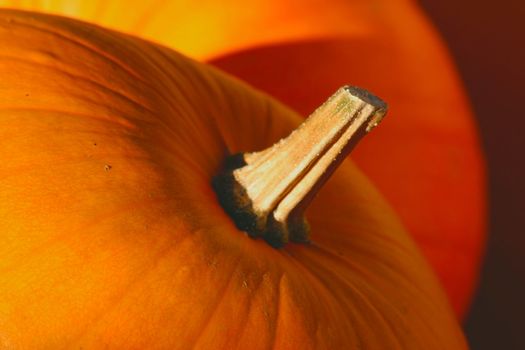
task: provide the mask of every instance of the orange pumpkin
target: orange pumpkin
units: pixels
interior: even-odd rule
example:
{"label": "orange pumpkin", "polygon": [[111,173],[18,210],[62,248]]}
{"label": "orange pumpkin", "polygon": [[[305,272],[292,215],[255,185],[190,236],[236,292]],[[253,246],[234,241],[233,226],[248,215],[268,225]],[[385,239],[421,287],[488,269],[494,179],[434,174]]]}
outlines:
{"label": "orange pumpkin", "polygon": [[477,278],[484,243],[486,194],[483,164],[476,129],[460,82],[445,48],[413,0],[333,0],[329,2],[317,0],[252,0],[241,5],[237,0],[205,0],[194,3],[180,0],[171,0],[152,5],[148,2],[123,0],[85,1],[80,0],[30,1],[0,0],[0,5],[37,10],[72,16],[155,40],[199,59],[209,61],[276,97],[304,115],[308,114],[338,87],[348,82],[369,88],[389,101],[391,118],[384,123],[377,137],[367,141],[352,155],[355,161],[377,185],[394,207],[442,282],[457,315],[461,318],[467,310]]}
{"label": "orange pumpkin", "polygon": [[0,11],[0,204],[0,343],[3,348],[22,349],[88,348],[169,349],[201,348],[282,349],[461,349],[466,347],[464,338],[437,280],[393,213],[365,176],[350,161],[344,163],[313,203],[309,213],[314,245],[290,244],[279,250],[239,232],[217,202],[209,182],[227,153],[262,149],[286,134],[300,122],[300,117],[288,108],[232,78],[163,47],[135,38],[64,18],[5,10]]}

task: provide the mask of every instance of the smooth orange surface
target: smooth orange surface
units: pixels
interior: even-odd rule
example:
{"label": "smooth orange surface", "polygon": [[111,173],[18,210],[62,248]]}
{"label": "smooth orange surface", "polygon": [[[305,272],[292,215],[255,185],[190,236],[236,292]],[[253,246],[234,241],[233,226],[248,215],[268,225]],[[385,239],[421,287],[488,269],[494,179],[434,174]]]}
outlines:
{"label": "smooth orange surface", "polygon": [[12,11],[0,11],[0,203],[0,347],[16,349],[68,348],[183,349],[188,348],[293,349],[465,349],[465,340],[437,280],[393,213],[370,183],[351,162],[346,162],[309,209],[313,245],[289,245],[279,251],[236,230],[217,202],[209,182],[227,153],[266,147],[289,132],[301,120],[298,115],[269,98],[211,68],[192,61],[172,51],[138,39],[67,19]]}
{"label": "smooth orange surface", "polygon": [[283,1],[253,0],[241,2],[237,0],[208,0],[198,1],[168,0],[156,2],[112,0],[108,1],[36,0],[24,1],[0,0],[0,5],[61,14],[91,21],[162,43],[201,60],[206,60],[262,89],[306,116],[329,95],[343,84],[356,84],[371,90],[384,98],[390,105],[389,117],[378,132],[379,136],[363,143],[352,156],[356,162],[379,188],[396,210],[438,275],[459,318],[467,311],[476,283],[484,244],[486,192],[483,161],[472,116],[460,82],[445,48],[414,2],[406,0],[289,0]]}

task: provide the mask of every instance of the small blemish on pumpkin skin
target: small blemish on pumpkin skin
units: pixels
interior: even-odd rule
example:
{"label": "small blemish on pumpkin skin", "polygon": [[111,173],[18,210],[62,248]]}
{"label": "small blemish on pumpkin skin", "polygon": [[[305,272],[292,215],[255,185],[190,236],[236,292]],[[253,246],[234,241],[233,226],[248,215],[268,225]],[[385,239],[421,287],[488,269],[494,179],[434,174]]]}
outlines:
{"label": "small blemish on pumpkin skin", "polygon": [[104,165],[104,170],[107,172],[111,170],[112,168],[112,166],[108,164]]}
{"label": "small blemish on pumpkin skin", "polygon": [[402,315],[407,315],[409,312],[409,306],[404,304],[400,304],[402,305],[399,305],[399,310]]}
{"label": "small blemish on pumpkin skin", "polygon": [[216,270],[218,264],[217,260],[213,259],[210,259],[206,261],[207,264],[211,269]]}
{"label": "small blemish on pumpkin skin", "polygon": [[265,320],[268,320],[266,321],[270,320],[270,315],[268,311],[266,310],[264,310],[263,313]]}

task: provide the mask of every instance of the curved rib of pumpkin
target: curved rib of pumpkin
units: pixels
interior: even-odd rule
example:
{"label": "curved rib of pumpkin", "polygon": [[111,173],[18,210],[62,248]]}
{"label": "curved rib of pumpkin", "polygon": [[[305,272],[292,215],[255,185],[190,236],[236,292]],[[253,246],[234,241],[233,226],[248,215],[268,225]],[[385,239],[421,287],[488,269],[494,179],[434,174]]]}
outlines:
{"label": "curved rib of pumpkin", "polygon": [[63,18],[10,11],[0,11],[0,159],[0,233],[0,331],[3,348],[184,348],[265,349],[270,348],[461,349],[466,347],[461,331],[434,276],[393,214],[365,177],[350,162],[333,178],[311,207],[313,245],[293,245],[278,251],[237,231],[217,203],[209,181],[227,152],[263,148],[289,132],[301,119],[287,108],[215,70],[144,41]]}

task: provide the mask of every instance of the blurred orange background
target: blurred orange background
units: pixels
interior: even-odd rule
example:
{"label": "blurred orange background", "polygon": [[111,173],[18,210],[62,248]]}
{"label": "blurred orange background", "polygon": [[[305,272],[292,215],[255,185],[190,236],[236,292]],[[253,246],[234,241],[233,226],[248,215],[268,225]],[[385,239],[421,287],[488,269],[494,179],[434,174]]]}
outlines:
{"label": "blurred orange background", "polygon": [[523,104],[525,100],[525,2],[521,0],[505,0],[494,2],[470,0],[457,1],[447,0],[419,0],[422,6],[430,16],[448,44],[455,59],[471,99],[481,134],[489,170],[489,206],[490,216],[488,245],[480,285],[465,326],[472,349],[525,349],[525,257],[525,155],[525,118]]}

